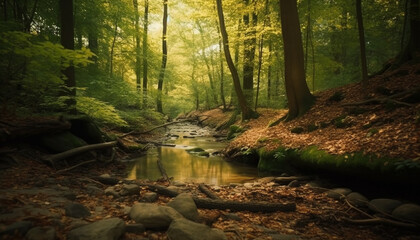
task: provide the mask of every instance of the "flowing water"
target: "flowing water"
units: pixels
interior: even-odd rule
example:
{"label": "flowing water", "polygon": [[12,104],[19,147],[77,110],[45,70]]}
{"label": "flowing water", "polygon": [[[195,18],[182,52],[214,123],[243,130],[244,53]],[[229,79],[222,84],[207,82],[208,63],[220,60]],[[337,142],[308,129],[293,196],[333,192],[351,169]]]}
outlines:
{"label": "flowing water", "polygon": [[[207,128],[203,128],[187,123],[178,123],[167,127],[167,140],[163,143],[170,146],[163,146],[149,149],[145,155],[134,160],[129,167],[128,179],[143,179],[156,180],[162,176],[157,165],[157,160],[160,159],[169,177],[173,177],[175,181],[186,182],[205,183],[218,185],[222,185],[232,183],[239,183],[248,181],[258,177],[258,172],[255,166],[225,161],[223,158],[215,154],[226,146],[226,143],[218,141],[216,138],[212,137],[213,133],[211,129]],[[186,150],[198,147],[211,154],[209,157],[198,156],[196,153],[190,153]]]}

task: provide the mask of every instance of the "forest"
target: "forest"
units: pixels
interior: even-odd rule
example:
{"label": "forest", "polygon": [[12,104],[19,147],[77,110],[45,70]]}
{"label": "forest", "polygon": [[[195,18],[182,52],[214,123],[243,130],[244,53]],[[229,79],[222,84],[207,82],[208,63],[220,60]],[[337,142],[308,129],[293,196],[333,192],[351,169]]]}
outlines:
{"label": "forest", "polygon": [[139,0],[0,0],[0,239],[330,239],[417,239],[420,231],[420,39],[420,0],[318,0],[163,0],[159,1]]}

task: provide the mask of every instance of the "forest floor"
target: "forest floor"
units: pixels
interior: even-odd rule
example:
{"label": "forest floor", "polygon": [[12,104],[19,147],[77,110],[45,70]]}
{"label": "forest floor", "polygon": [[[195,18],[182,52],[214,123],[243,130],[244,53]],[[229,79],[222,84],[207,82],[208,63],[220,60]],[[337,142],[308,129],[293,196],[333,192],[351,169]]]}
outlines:
{"label": "forest floor", "polygon": [[[275,149],[280,145],[293,148],[315,145],[333,154],[359,151],[420,161],[420,106],[417,95],[412,95],[410,91],[420,87],[420,65],[400,69],[372,79],[365,89],[360,83],[325,91],[315,94],[317,101],[307,114],[290,122],[282,122],[268,129],[268,125],[286,114],[286,110],[259,109],[260,118],[237,124],[247,130],[231,142],[227,150],[245,147]],[[125,182],[126,168],[124,163],[116,162],[105,165],[98,162],[76,168],[70,171],[60,172],[39,160],[43,153],[24,144],[18,144],[19,151],[11,154],[13,161],[17,163],[0,170],[0,239],[19,239],[17,233],[7,234],[1,232],[15,222],[30,221],[36,226],[51,226],[55,229],[58,239],[66,239],[66,234],[74,227],[112,217],[118,217],[128,224],[134,223],[127,214],[127,208],[141,201],[149,189],[141,187],[139,194],[117,197],[104,194],[108,186],[96,180],[101,174],[108,174],[121,180],[113,187],[119,190]],[[352,224],[348,220],[366,219],[366,214],[354,208],[343,199],[339,200],[328,197],[325,189],[302,184],[298,187],[288,187],[271,181],[257,180],[253,183],[221,186],[208,186],[212,191],[223,199],[239,201],[292,202],[296,204],[296,210],[291,212],[257,213],[243,211],[234,213],[228,210],[217,210],[199,209],[202,222],[224,231],[228,239],[389,239],[405,240],[419,239],[419,230],[412,230],[380,223]],[[206,124],[216,126],[226,121],[233,112],[223,112],[220,108],[208,111],[191,113],[190,116],[198,116]],[[71,202],[78,202],[90,209],[91,215],[78,220],[67,216],[64,207]],[[125,233],[120,239],[168,239],[165,230],[147,230],[142,233]],[[198,189],[198,184],[187,183],[179,187],[181,191],[190,193],[195,196],[205,197]],[[155,204],[164,205],[173,199],[159,194]],[[57,198],[46,193],[44,189],[54,189],[66,196]],[[378,101],[365,104],[363,93]],[[303,129],[302,134],[291,133],[291,130],[298,127]],[[16,214],[15,209],[23,209],[23,215]],[[343,122],[343,128],[337,127],[336,122]],[[168,185],[162,181],[154,184]],[[7,153],[7,147],[0,148]],[[362,208],[366,213],[369,209]],[[28,192],[22,190],[34,190]]]}

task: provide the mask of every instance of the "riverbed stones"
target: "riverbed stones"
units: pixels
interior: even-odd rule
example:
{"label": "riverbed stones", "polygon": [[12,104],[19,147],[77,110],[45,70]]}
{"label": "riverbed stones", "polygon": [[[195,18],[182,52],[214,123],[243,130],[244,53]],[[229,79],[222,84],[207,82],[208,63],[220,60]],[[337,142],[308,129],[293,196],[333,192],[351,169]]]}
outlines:
{"label": "riverbed stones", "polygon": [[144,225],[140,223],[135,223],[137,224],[127,224],[126,227],[126,232],[131,233],[137,234],[141,234],[141,233],[145,232],[145,227]]}
{"label": "riverbed stones", "polygon": [[83,205],[79,203],[71,203],[65,206],[65,212],[66,216],[76,218],[82,218],[90,216],[91,214],[89,209]]}
{"label": "riverbed stones", "polygon": [[209,226],[202,224],[196,223],[186,219],[175,219],[171,224],[167,232],[169,239],[174,240],[220,240],[227,239],[225,235],[222,230],[210,228]]}
{"label": "riverbed stones", "polygon": [[149,203],[138,203],[133,206],[131,210],[129,215],[131,219],[132,219],[137,223],[143,224],[146,228],[155,229],[164,229],[168,227],[172,221],[176,219],[183,218],[183,216],[173,208],[166,206],[162,206],[156,205]]}
{"label": "riverbed stones", "polygon": [[124,184],[121,189],[120,194],[121,196],[134,195],[139,195],[140,193],[140,186],[139,186],[136,184]]}
{"label": "riverbed stones", "polygon": [[104,192],[107,196],[113,196],[115,198],[119,198],[120,196],[120,195],[115,189],[112,185],[111,187],[106,188]]}
{"label": "riverbed stones", "polygon": [[327,191],[327,196],[334,199],[339,200],[344,197],[351,193],[352,191],[351,189],[347,188],[334,188],[334,189]]}
{"label": "riverbed stones", "polygon": [[387,199],[381,198],[383,199],[375,199],[371,200],[368,204],[369,209],[370,209],[376,212],[383,213],[392,214],[392,211],[402,204],[402,202],[398,200],[392,199]]}
{"label": "riverbed stones", "polygon": [[399,219],[400,219],[416,223],[416,224],[420,224],[420,206],[416,204],[409,203],[401,205],[395,209],[392,213],[393,216]]}
{"label": "riverbed stones", "polygon": [[142,200],[145,202],[155,202],[158,198],[158,194],[154,192],[148,192],[142,195]]}
{"label": "riverbed stones", "polygon": [[68,233],[67,238],[69,240],[116,240],[120,238],[124,234],[125,230],[125,225],[124,221],[118,218],[109,218],[92,223],[72,230]]}
{"label": "riverbed stones", "polygon": [[197,221],[198,217],[198,212],[197,207],[193,199],[190,194],[184,193],[182,193],[177,196],[170,202],[166,205],[173,208],[180,213],[186,218],[192,221]]}
{"label": "riverbed stones", "polygon": [[368,200],[366,197],[361,194],[357,192],[351,192],[353,193],[349,193],[346,197],[349,202],[354,205],[358,207],[362,207],[367,206]]}
{"label": "riverbed stones", "polygon": [[35,227],[29,230],[25,236],[25,239],[30,240],[55,240],[56,238],[56,231],[53,227],[47,226],[45,227]]}
{"label": "riverbed stones", "polygon": [[16,233],[22,236],[24,236],[29,230],[33,225],[33,223],[29,221],[18,221],[20,222],[16,222],[0,230],[0,238],[2,238],[2,236],[10,234],[14,234]]}

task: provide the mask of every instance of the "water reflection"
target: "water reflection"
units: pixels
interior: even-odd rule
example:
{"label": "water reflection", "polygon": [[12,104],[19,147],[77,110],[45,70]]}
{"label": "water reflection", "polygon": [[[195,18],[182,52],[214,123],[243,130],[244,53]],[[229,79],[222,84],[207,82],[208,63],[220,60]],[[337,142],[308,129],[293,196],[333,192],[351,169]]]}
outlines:
{"label": "water reflection", "polygon": [[133,162],[128,175],[128,179],[146,179],[155,180],[161,177],[157,164],[157,159],[160,158],[166,170],[168,176],[173,177],[177,181],[206,183],[220,185],[236,182],[243,182],[258,177],[258,173],[256,168],[251,166],[235,163],[227,162],[220,157],[216,156],[206,157],[201,157],[187,152],[185,148],[199,147],[204,149],[209,152],[219,151],[224,147],[225,143],[215,142],[214,138],[208,137],[182,138],[187,134],[181,134],[179,138],[169,141],[177,146],[175,147],[160,147],[149,150],[146,155],[139,158]]}

